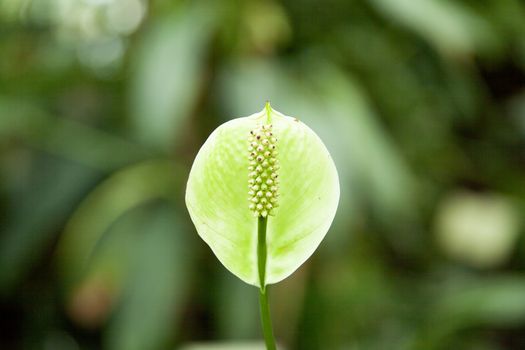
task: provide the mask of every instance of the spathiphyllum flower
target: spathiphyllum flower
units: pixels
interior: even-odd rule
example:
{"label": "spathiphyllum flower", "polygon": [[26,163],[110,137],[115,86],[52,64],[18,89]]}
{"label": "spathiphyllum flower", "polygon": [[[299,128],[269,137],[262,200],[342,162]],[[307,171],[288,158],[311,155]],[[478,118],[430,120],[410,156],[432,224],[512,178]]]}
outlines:
{"label": "spathiphyllum flower", "polygon": [[262,112],[232,120],[220,126],[211,134],[197,154],[188,179],[186,194],[186,202],[190,215],[198,233],[228,270],[244,281],[260,288],[259,296],[264,339],[268,350],[276,349],[268,304],[268,295],[266,285],[278,282],[290,275],[314,252],[326,234],[334,218],[339,199],[340,191],[337,171],[328,151],[317,135],[298,119],[286,116],[272,109],[268,102]]}
{"label": "spathiphyllum flower", "polygon": [[[286,116],[272,109],[268,103],[262,111],[251,116],[234,119],[219,126],[208,138],[196,156],[187,182],[186,203],[192,220],[199,234],[226,268],[245,282],[260,287],[281,281],[295,271],[316,249],[326,234],[335,216],[340,194],[338,175],[333,161],[324,144],[314,132],[297,118]],[[258,224],[260,218],[266,219],[266,251],[265,276],[261,283],[258,254]]]}

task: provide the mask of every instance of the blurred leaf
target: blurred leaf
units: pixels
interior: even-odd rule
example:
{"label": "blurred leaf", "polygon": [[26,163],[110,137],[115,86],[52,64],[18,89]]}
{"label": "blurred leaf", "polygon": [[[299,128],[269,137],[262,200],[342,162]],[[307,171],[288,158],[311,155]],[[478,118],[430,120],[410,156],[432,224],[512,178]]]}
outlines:
{"label": "blurred leaf", "polygon": [[146,158],[149,152],[126,140],[73,120],[51,116],[30,100],[18,98],[0,98],[0,137],[6,140],[14,138],[19,139],[34,147],[84,164],[100,170],[112,170],[135,161]]}
{"label": "blurred leaf", "polygon": [[230,274],[221,273],[218,277],[220,279],[215,292],[213,294],[215,301],[215,319],[216,327],[218,331],[219,339],[249,339],[259,335],[260,324],[257,294],[251,286],[241,283]]}
{"label": "blurred leaf", "polygon": [[137,250],[145,234],[143,229],[144,223],[150,219],[151,215],[149,208],[154,202],[138,206],[128,210],[115,220],[108,228],[97,244],[85,268],[85,273],[71,286],[67,286],[72,290],[66,299],[68,313],[75,323],[87,329],[96,329],[105,323],[116,301],[121,296],[124,285],[129,277]]}
{"label": "blurred leaf", "polygon": [[143,35],[131,66],[132,79],[130,83],[129,98],[129,107],[134,129],[139,138],[147,144],[152,145],[165,149],[171,146],[176,137],[183,134],[178,128],[195,106],[205,75],[205,56],[209,42],[220,12],[216,9],[205,6],[202,2],[192,1],[183,6],[176,12],[153,22]]}
{"label": "blurred leaf", "polygon": [[447,54],[463,55],[472,53],[479,49],[491,48],[498,42],[488,22],[458,2],[446,0],[420,0],[416,1],[406,0],[371,0],[370,2],[382,13],[419,34],[430,42],[438,49]]}
{"label": "blurred leaf", "polygon": [[[480,8],[485,16],[490,19],[508,35],[512,38],[517,37],[518,39],[522,38],[522,34],[525,29],[525,23],[523,19],[525,15],[525,4],[519,0],[493,0],[488,2],[488,4],[479,4]],[[500,40],[507,36],[500,34]]]}
{"label": "blurred leaf", "polygon": [[[58,228],[70,213],[71,207],[75,205],[89,186],[96,180],[97,174],[83,167],[69,163],[53,162],[48,159],[42,160],[29,165],[31,173],[39,173],[33,180],[24,181],[24,190],[20,193],[15,193],[16,197],[11,199],[12,206],[11,211],[12,215],[11,220],[7,221],[0,238],[0,294],[8,294],[43,256],[45,251],[50,247],[55,238]],[[20,172],[17,176],[24,176]],[[41,166],[42,162],[46,166]]]}
{"label": "blurred leaf", "polygon": [[4,139],[15,136],[34,137],[41,129],[46,127],[50,123],[43,112],[39,109],[30,101],[21,98],[0,96],[0,114],[3,118],[0,118],[0,136]]}
{"label": "blurred leaf", "polygon": [[525,280],[522,276],[506,276],[502,275],[497,277],[482,279],[461,287],[456,288],[450,292],[445,294],[436,303],[433,317],[437,323],[445,327],[449,326],[464,327],[474,325],[504,325],[515,324],[525,320]]}
{"label": "blurred leaf", "polygon": [[[184,222],[177,218],[173,203],[177,203],[177,194],[183,179],[177,175],[185,172],[168,161],[158,160],[135,165],[120,171],[105,181],[88,196],[72,217],[66,228],[59,247],[58,263],[67,289],[70,314],[77,323],[91,328],[100,326],[117,301],[116,315],[110,321],[106,341],[110,349],[162,349],[174,334],[172,330],[187,287],[191,269],[191,242],[186,239]],[[159,199],[164,202],[151,202]]]}
{"label": "blurred leaf", "polygon": [[501,275],[499,276],[464,282],[458,281],[450,288],[441,290],[437,299],[429,309],[430,315],[420,336],[415,343],[414,349],[438,349],[447,348],[447,342],[459,331],[476,326],[509,327],[516,326],[525,321],[525,280],[524,276]]}
{"label": "blurred leaf", "polygon": [[137,230],[141,231],[131,267],[131,273],[120,303],[117,308],[115,316],[112,320],[106,335],[108,348],[116,350],[165,349],[167,345],[167,341],[173,337],[177,317],[183,310],[184,297],[187,293],[192,269],[192,250],[189,243],[186,226],[176,216],[172,206],[162,206],[151,209]]}
{"label": "blurred leaf", "polygon": [[355,184],[355,188],[361,188],[364,184],[363,195],[369,195],[374,203],[387,217],[392,213],[410,215],[413,203],[413,178],[408,167],[398,150],[372,110],[368,102],[365,94],[356,81],[343,72],[326,67],[318,72],[318,83],[323,94],[323,99],[327,121],[331,126],[334,135],[343,146],[351,162],[350,166],[357,174],[359,184]]}
{"label": "blurred leaf", "polygon": [[94,253],[96,247],[110,226],[125,212],[139,205],[155,199],[162,198],[171,201],[176,200],[176,196],[184,178],[185,171],[168,161],[162,160],[156,160],[137,164],[124,169],[116,173],[96,188],[84,201],[72,216],[64,231],[58,250],[58,263],[64,277],[66,286],[70,286],[86,273],[87,264]]}

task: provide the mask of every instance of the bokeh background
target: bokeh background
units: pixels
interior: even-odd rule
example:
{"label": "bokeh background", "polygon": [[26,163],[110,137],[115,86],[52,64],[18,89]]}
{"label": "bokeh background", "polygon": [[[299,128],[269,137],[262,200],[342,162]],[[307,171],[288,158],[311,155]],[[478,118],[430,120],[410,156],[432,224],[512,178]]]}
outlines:
{"label": "bokeh background", "polygon": [[416,350],[449,349],[496,350],[525,348],[525,248],[523,211],[525,207],[525,4],[519,0],[290,0],[286,1],[68,0],[1,0],[0,9],[0,349],[113,349],[117,350],[202,349],[194,343],[221,344],[222,349],[249,349],[248,343],[261,340],[256,289],[241,282],[223,268],[193,228],[183,202],[185,183],[194,156],[210,132],[224,121],[261,110],[268,99],[281,112],[301,118],[324,139],[338,166],[343,194],[335,222],[319,249],[294,275],[272,288],[271,303],[276,335],[285,349]]}

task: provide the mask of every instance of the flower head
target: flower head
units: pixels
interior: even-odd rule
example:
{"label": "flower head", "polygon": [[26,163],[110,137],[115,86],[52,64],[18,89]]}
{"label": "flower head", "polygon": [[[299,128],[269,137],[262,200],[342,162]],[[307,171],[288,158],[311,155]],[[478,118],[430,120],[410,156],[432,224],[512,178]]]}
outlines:
{"label": "flower head", "polygon": [[298,119],[286,116],[274,110],[267,104],[263,111],[250,116],[234,119],[219,126],[208,138],[197,154],[189,176],[186,193],[186,203],[193,222],[199,234],[227,269],[246,282],[258,286],[257,269],[257,217],[267,218],[267,255],[265,284],[275,283],[289,276],[313,253],[324,237],[334,218],[339,199],[339,182],[336,168],[328,151],[317,135]]}

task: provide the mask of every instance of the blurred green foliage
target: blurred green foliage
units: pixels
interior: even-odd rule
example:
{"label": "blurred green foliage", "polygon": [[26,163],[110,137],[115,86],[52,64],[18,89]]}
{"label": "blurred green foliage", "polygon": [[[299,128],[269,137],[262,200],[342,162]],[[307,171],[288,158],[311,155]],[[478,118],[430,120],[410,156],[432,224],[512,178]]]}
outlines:
{"label": "blurred green foliage", "polygon": [[335,159],[341,178],[342,196],[337,219],[321,247],[299,271],[272,289],[272,309],[277,338],[286,349],[457,349],[496,350],[525,348],[525,258],[522,214],[525,204],[525,4],[519,0],[326,0],[248,1],[102,0],[2,0],[0,8],[0,349],[259,349],[257,291],[233,278],[216,260],[189,223],[183,200],[186,177],[194,155],[209,133],[222,122],[260,110],[267,99],[280,111],[302,119],[322,136]]}

